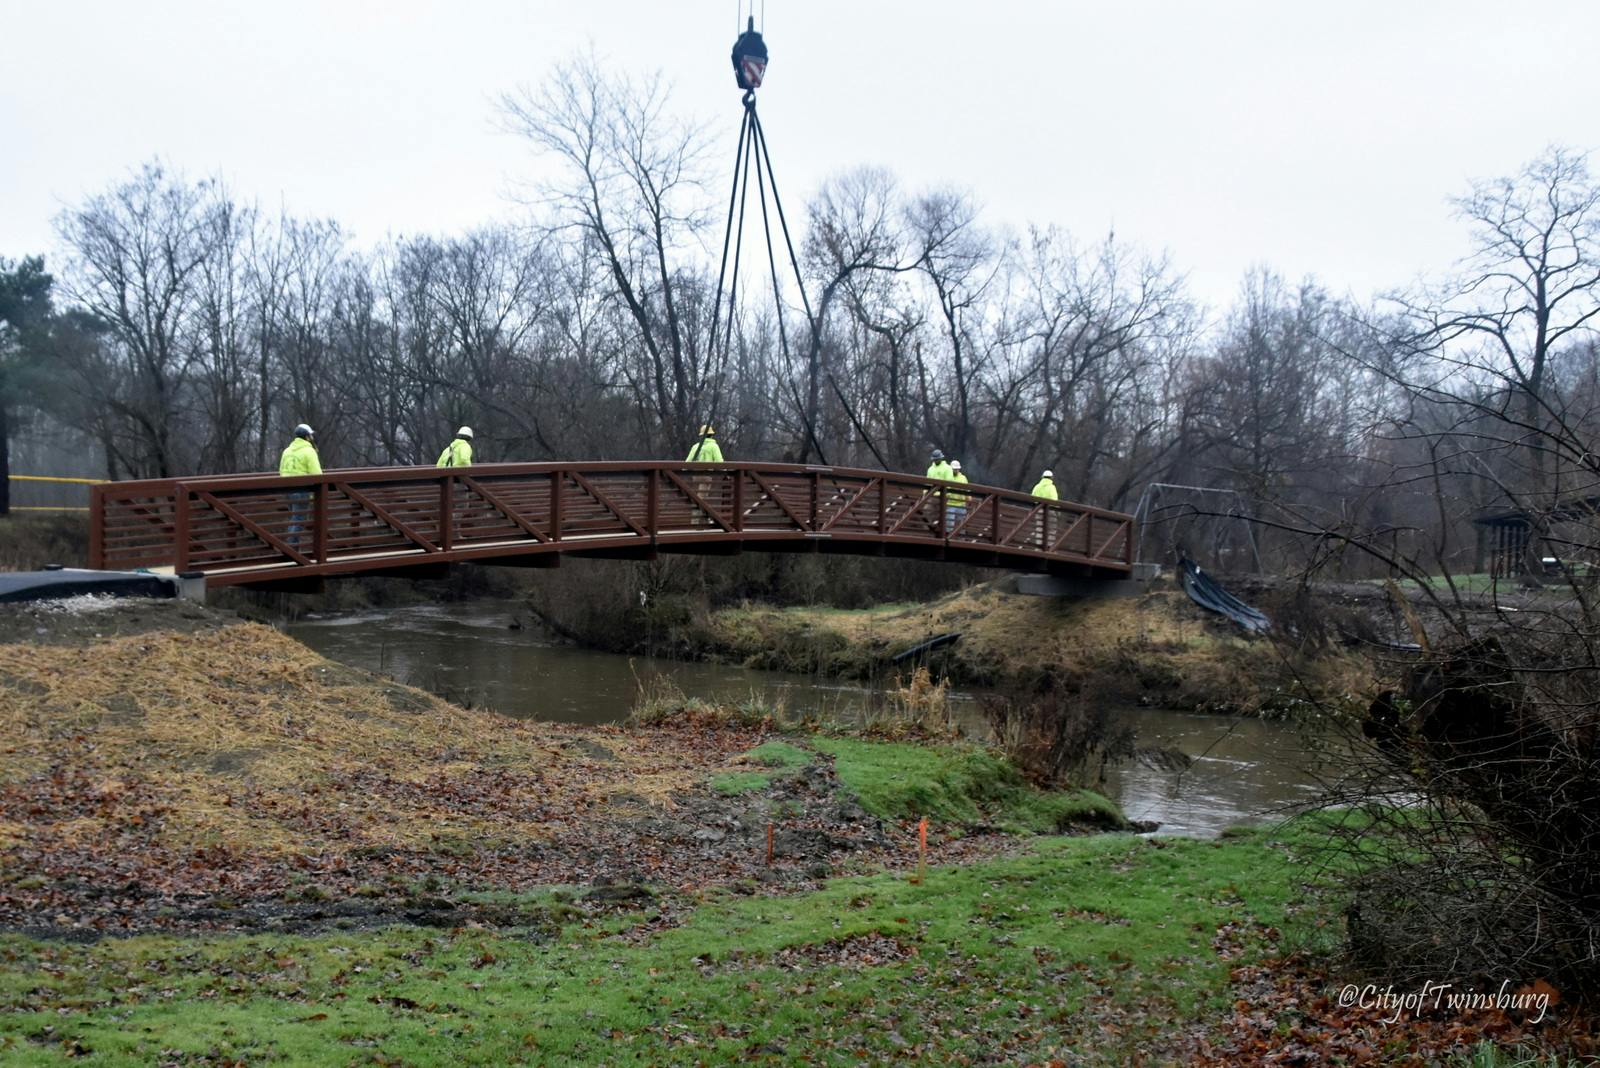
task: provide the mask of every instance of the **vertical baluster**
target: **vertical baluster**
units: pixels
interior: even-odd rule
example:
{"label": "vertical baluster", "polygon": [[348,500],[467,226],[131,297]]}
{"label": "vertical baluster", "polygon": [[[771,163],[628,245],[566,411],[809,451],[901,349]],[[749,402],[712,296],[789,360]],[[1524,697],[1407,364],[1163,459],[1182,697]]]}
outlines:
{"label": "vertical baluster", "polygon": [[321,482],[315,489],[313,524],[314,555],[319,565],[328,561],[328,550],[329,532],[328,513],[329,483]]}
{"label": "vertical baluster", "polygon": [[448,470],[440,476],[439,509],[438,525],[440,550],[444,552],[452,551],[454,544],[454,522],[453,507],[454,477]]}
{"label": "vertical baluster", "polygon": [[190,516],[188,487],[183,483],[177,483],[174,487],[173,495],[174,507],[174,574],[180,574],[189,570],[190,552]]}
{"label": "vertical baluster", "polygon": [[89,554],[90,567],[96,569],[105,569],[105,560],[104,531],[105,525],[106,495],[105,486],[95,484],[91,489],[91,520]]}
{"label": "vertical baluster", "polygon": [[647,480],[646,492],[647,504],[647,517],[646,528],[653,545],[659,532],[659,487],[661,477],[656,468],[650,468],[644,473]]}
{"label": "vertical baluster", "polygon": [[563,470],[557,469],[551,473],[552,482],[551,487],[550,535],[552,541],[557,542],[561,541],[561,532],[563,507],[564,482],[565,478]]}

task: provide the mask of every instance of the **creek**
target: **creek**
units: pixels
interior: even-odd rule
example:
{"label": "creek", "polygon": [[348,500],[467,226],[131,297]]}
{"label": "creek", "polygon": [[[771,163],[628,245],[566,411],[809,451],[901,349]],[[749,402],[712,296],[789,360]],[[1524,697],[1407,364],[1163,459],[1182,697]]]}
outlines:
{"label": "creek", "polygon": [[[493,709],[505,715],[586,724],[622,722],[649,676],[666,673],[684,694],[715,702],[737,702],[754,697],[792,711],[814,711],[826,718],[857,721],[882,707],[883,691],[861,683],[722,665],[627,656],[553,644],[531,630],[514,628],[517,606],[513,601],[407,607],[379,612],[306,619],[286,627],[288,633],[323,656],[423,688],[460,704]],[[1231,826],[1264,822],[1315,796],[1318,788],[1311,770],[1313,761],[1296,730],[1276,722],[1121,706],[1115,711],[1136,730],[1138,746],[1177,750],[1192,759],[1186,768],[1161,762],[1129,762],[1109,769],[1103,791],[1118,801],[1131,819],[1160,822],[1163,835],[1212,836]],[[975,694],[952,693],[958,719],[979,721]]]}

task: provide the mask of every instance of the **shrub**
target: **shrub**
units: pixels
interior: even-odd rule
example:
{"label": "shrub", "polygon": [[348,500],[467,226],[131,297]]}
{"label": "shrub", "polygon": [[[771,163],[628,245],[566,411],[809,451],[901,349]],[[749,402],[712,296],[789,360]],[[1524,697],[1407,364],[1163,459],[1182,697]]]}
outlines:
{"label": "shrub", "polygon": [[1037,695],[984,697],[979,704],[998,744],[1011,762],[1033,781],[1043,786],[1094,785],[1104,781],[1107,765],[1134,756],[1135,732],[1116,720],[1108,703],[1052,692]]}

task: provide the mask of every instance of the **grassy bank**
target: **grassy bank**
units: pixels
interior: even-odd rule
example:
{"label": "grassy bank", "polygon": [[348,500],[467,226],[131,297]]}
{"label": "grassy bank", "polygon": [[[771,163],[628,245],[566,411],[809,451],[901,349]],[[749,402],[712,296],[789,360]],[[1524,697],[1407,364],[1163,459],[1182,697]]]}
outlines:
{"label": "grassy bank", "polygon": [[[1326,1062],[1425,1063],[1469,1050],[1480,1032],[1457,1017],[1390,1029],[1376,1013],[1343,1012],[1327,996],[1343,906],[1310,858],[1325,837],[1316,821],[1204,842],[1081,833],[1122,824],[1114,805],[1088,792],[1039,791],[990,750],[968,744],[889,741],[817,731],[777,731],[759,709],[655,708],[652,727],[588,728],[510,721],[328,662],[274,631],[171,605],[187,629],[0,646],[0,1060],[9,1063],[196,1064],[848,1063],[890,1059],[927,1062],[1267,1064],[1290,1038]],[[919,879],[917,820],[928,818],[927,874]],[[1495,1035],[1516,1038],[1521,1023],[1500,1019]]]}
{"label": "grassy bank", "polygon": [[730,659],[754,667],[861,678],[893,672],[891,658],[937,635],[960,631],[960,641],[935,654],[934,668],[962,685],[1036,687],[1047,681],[1090,696],[1189,709],[1273,714],[1291,711],[1314,696],[1361,695],[1373,685],[1370,668],[1362,657],[1328,646],[1302,652],[1246,636],[1226,623],[1201,611],[1176,590],[1160,588],[1136,598],[1095,600],[1022,596],[984,584],[923,604],[892,604],[857,610],[746,605],[719,610],[684,626],[678,639],[684,655]]}
{"label": "grassy bank", "polygon": [[711,894],[684,911],[591,912],[550,895],[527,897],[528,926],[498,931],[394,929],[359,935],[126,939],[84,946],[0,939],[0,1045],[9,1064],[50,1064],[74,1055],[95,1063],[266,1061],[323,1064],[721,1063],[906,1059],[951,1063],[1000,1057],[1009,1061],[1126,1064],[1139,1055],[1166,1057],[1193,1043],[1230,1002],[1231,969],[1290,940],[1320,939],[1325,928],[1295,905],[1303,891],[1286,857],[1294,842],[1256,835],[1219,842],[1151,842],[1124,837],[1045,841],[1023,856],[931,870],[922,884],[891,874],[834,880],[818,891],[778,899]]}
{"label": "grassy bank", "polygon": [[1210,842],[1145,840],[1126,836],[1039,840],[1023,855],[932,868],[920,883],[901,872],[835,879],[812,891],[775,898],[717,891],[673,906],[596,907],[563,890],[498,898],[521,911],[522,922],[497,929],[391,927],[373,932],[261,936],[142,937],[75,945],[0,935],[0,1052],[8,1064],[101,1063],[483,1064],[989,1063],[1070,1064],[1558,1064],[1481,1051],[1485,1030],[1510,1041],[1523,1030],[1501,1014],[1385,1022],[1382,1013],[1334,1009],[1331,977],[1314,964],[1337,942],[1336,911],[1300,862],[1320,839],[1314,824],[1277,833],[1253,832]]}

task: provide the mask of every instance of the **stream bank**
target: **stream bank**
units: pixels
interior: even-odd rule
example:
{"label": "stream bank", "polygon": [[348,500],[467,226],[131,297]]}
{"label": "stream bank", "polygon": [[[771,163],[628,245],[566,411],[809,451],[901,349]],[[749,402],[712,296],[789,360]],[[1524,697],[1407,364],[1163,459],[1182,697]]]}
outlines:
{"label": "stream bank", "polygon": [[71,616],[119,636],[85,639],[73,624],[61,640],[0,643],[0,926],[38,936],[83,939],[153,930],[316,930],[404,922],[450,926],[512,922],[490,896],[564,886],[599,904],[719,887],[794,893],[841,873],[903,868],[916,859],[916,816],[930,817],[929,849],[938,864],[1015,852],[1034,833],[1082,833],[1126,826],[1114,805],[1086,791],[1037,791],[1004,761],[974,745],[850,742],[779,729],[764,717],[728,714],[657,727],[560,725],[458,707],[431,694],[324,658],[279,632],[188,605],[133,601],[27,614],[39,640]]}
{"label": "stream bank", "polygon": [[[331,660],[407,682],[454,701],[520,718],[620,726],[647,690],[664,683],[689,701],[766,710],[791,718],[867,725],[892,719],[892,680],[855,680],[782,672],[717,661],[680,661],[603,652],[555,642],[519,621],[517,602],[492,601],[402,608],[302,620],[285,628],[290,635]],[[1266,820],[1315,796],[1325,755],[1312,750],[1298,725],[1253,716],[1237,717],[1192,713],[1113,700],[1108,706],[1115,721],[1132,729],[1140,749],[1184,753],[1192,762],[1161,763],[1132,760],[1112,765],[1099,789],[1124,807],[1132,819],[1159,823],[1162,834],[1210,837],[1238,825]],[[941,694],[949,716],[970,733],[986,738],[990,731],[979,706],[983,691],[948,689]]]}
{"label": "stream bank", "polygon": [[861,609],[741,605],[647,622],[636,645],[682,659],[707,659],[758,668],[852,679],[886,678],[910,670],[893,659],[936,636],[959,632],[959,640],[929,655],[929,668],[960,686],[1028,692],[1056,690],[1094,700],[1180,710],[1270,717],[1292,714],[1319,702],[1363,708],[1376,684],[1371,658],[1326,639],[1293,644],[1255,638],[1192,604],[1180,591],[1163,582],[1137,597],[1106,599],[1036,597],[1007,592],[999,582],[967,587],[928,602],[890,604]]}

